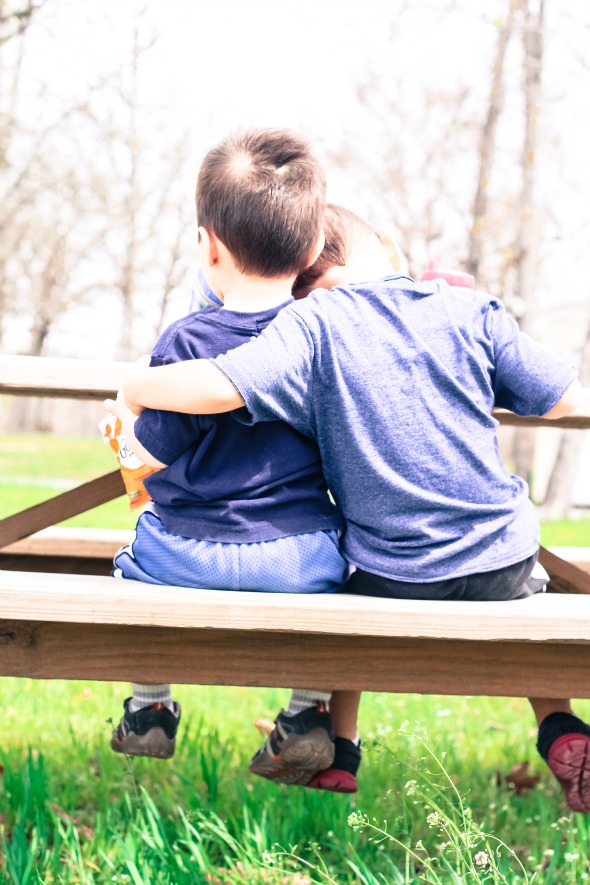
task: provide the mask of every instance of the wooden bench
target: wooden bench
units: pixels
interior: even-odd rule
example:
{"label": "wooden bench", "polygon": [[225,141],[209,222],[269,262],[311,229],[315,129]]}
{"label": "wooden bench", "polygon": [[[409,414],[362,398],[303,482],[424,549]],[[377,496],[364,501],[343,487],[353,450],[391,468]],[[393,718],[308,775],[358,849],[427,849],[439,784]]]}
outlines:
{"label": "wooden bench", "polygon": [[[89,502],[116,496],[122,491],[116,472],[84,485],[76,496],[69,492],[0,522],[0,674],[14,676],[264,686],[312,685],[316,687],[453,694],[590,697],[590,575],[546,550],[541,554],[555,590],[566,591],[508,603],[413,602],[342,595],[300,596],[209,591],[117,581],[100,575],[74,574],[81,560],[106,562],[122,537],[46,528]],[[0,357],[0,393],[104,398],[117,388],[123,365]],[[553,422],[498,413],[502,423],[590,428],[590,416]],[[51,557],[60,559],[62,573],[52,573],[44,566]]]}

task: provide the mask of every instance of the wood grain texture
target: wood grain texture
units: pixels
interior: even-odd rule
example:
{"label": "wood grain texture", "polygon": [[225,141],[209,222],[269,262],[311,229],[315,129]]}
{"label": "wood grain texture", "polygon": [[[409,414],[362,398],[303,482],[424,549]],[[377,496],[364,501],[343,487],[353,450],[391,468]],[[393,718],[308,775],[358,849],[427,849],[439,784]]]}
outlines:
{"label": "wood grain texture", "polygon": [[0,393],[81,399],[102,399],[112,396],[120,387],[128,364],[122,362],[64,359],[16,356],[0,356]]}
{"label": "wood grain texture", "polygon": [[522,642],[590,644],[590,597],[564,594],[540,594],[529,599],[507,602],[433,602],[383,599],[345,594],[266,594],[247,592],[202,590],[154,585],[95,576],[57,575],[6,571],[0,573],[0,616],[3,620],[170,627],[216,630],[229,629],[262,634],[287,633],[353,636]]}
{"label": "wood grain texture", "polygon": [[554,645],[549,642],[488,642],[333,635],[303,635],[292,632],[269,634],[233,629],[213,630],[0,620],[0,674],[23,677],[227,685],[290,687],[308,685],[329,690],[340,688],[377,691],[508,696],[590,696],[590,645]]}

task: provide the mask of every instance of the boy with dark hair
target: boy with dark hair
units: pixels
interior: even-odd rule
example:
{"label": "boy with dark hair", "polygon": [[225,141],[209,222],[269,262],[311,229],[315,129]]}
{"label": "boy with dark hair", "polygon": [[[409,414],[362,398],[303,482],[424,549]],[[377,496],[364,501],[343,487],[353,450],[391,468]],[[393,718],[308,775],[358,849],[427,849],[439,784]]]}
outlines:
{"label": "boy with dark hair", "polygon": [[[116,576],[155,583],[214,589],[237,589],[270,592],[335,592],[342,586],[347,568],[337,545],[342,519],[328,496],[316,443],[281,420],[251,428],[231,415],[206,417],[147,410],[138,420],[124,421],[125,437],[137,455],[148,465],[162,468],[145,482],[154,503],[139,516],[134,541],[115,556]],[[231,136],[207,154],[199,172],[196,196],[199,258],[206,283],[223,303],[223,307],[207,307],[175,322],[163,334],[152,352],[152,367],[194,358],[213,358],[258,335],[292,299],[291,288],[298,271],[315,259],[323,244],[322,224],[325,201],[324,173],[304,140],[283,130],[255,130]],[[116,752],[167,758],[173,754],[181,708],[172,700],[170,686],[134,683],[123,717],[113,733],[111,745]],[[328,696],[300,691],[281,715],[284,728],[283,755],[294,768],[302,761],[310,768],[330,765],[334,751],[330,717],[315,701]]]}
{"label": "boy with dark hair", "polygon": [[[590,407],[590,391],[582,389],[568,360],[533,343],[505,313],[501,302],[483,293],[451,291],[444,281],[419,282],[388,272],[376,241],[365,253],[365,274],[359,260],[352,275],[348,260],[340,266],[338,288],[328,295],[321,291],[284,310],[259,338],[212,361],[191,361],[161,370],[132,369],[125,383],[125,399],[136,413],[145,407],[161,406],[205,414],[247,406],[250,421],[287,420],[319,443],[327,483],[346,520],[343,552],[355,569],[346,587],[353,592],[400,598],[445,599],[519,599],[536,591],[528,580],[535,563],[539,544],[538,524],[525,481],[507,472],[498,453],[494,405],[524,414],[557,418]],[[539,726],[538,749],[563,787],[570,809],[590,812],[590,727],[573,714],[569,699],[530,698]],[[352,692],[341,716],[330,703],[336,734],[356,734],[356,695]],[[329,788],[322,773],[307,784]],[[358,278],[375,282],[349,284]]]}

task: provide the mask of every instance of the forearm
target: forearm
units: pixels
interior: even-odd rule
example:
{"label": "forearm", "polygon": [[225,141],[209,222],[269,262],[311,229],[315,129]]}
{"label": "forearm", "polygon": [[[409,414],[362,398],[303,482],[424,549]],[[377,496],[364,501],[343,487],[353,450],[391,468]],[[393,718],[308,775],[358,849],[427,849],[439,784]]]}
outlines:
{"label": "forearm", "polygon": [[180,362],[160,367],[133,366],[126,376],[123,387],[126,403],[135,414],[139,414],[144,408],[149,408],[193,414],[216,414],[230,411],[244,405],[243,399],[227,377],[210,360],[201,359]]}
{"label": "forearm", "polygon": [[590,414],[590,388],[586,388],[582,387],[579,381],[575,380],[565,392],[560,399],[543,417],[549,419],[556,419],[579,414]]}

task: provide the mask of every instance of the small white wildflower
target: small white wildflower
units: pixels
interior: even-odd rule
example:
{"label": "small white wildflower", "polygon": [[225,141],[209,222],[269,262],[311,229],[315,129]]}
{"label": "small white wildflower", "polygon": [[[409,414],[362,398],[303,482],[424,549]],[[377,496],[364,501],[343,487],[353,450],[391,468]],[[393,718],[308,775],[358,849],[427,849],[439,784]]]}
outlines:
{"label": "small white wildflower", "polygon": [[490,865],[490,857],[486,851],[480,851],[475,854],[473,859],[475,864],[481,867],[485,867]]}
{"label": "small white wildflower", "polygon": [[274,862],[274,856],[269,851],[265,850],[262,854],[262,862],[268,865],[272,865]]}
{"label": "small white wildflower", "polygon": [[349,826],[355,830],[360,829],[365,826],[369,824],[369,819],[367,815],[359,811],[356,811],[351,813],[348,817],[347,821]]}
{"label": "small white wildflower", "polygon": [[437,811],[428,814],[426,821],[430,828],[442,828],[445,824],[445,820],[443,816]]}
{"label": "small white wildflower", "polygon": [[548,858],[554,856],[555,853],[553,849],[547,849],[543,852],[543,856]]}
{"label": "small white wildflower", "polygon": [[577,853],[570,852],[566,852],[564,856],[565,861],[568,863],[572,863],[576,861],[579,857],[579,854]]}
{"label": "small white wildflower", "polygon": [[415,795],[417,784],[417,780],[409,780],[405,785],[404,789],[407,796]]}

